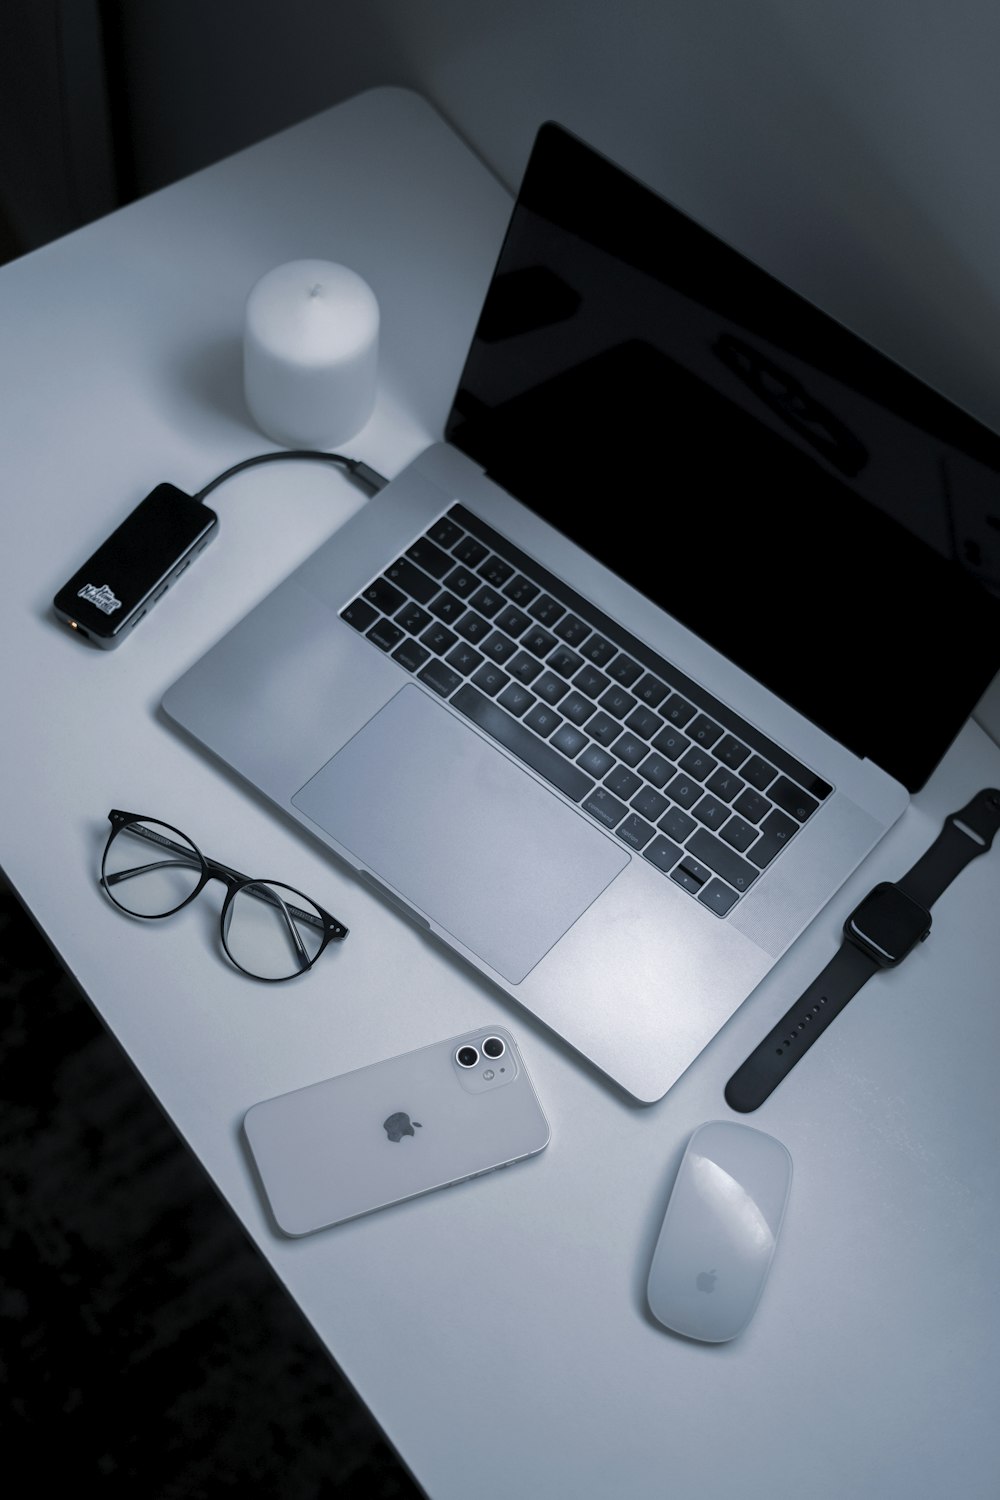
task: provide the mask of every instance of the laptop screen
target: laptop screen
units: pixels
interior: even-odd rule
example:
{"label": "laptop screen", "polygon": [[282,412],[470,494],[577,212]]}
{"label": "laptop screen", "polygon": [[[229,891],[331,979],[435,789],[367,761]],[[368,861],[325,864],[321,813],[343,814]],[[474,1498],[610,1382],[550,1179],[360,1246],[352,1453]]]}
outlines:
{"label": "laptop screen", "polygon": [[444,434],[513,495],[842,742],[916,790],[925,782],[1000,665],[1000,437],[553,122],[538,133]]}

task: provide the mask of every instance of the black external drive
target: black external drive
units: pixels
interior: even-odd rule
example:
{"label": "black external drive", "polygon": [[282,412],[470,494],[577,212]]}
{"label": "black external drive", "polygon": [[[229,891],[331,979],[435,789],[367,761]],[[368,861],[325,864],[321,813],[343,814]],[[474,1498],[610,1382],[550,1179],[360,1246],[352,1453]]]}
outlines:
{"label": "black external drive", "polygon": [[76,632],[106,650],[118,646],[215,535],[218,528],[218,516],[209,507],[166,482],[152,491],[54,596],[53,604],[56,614]]}

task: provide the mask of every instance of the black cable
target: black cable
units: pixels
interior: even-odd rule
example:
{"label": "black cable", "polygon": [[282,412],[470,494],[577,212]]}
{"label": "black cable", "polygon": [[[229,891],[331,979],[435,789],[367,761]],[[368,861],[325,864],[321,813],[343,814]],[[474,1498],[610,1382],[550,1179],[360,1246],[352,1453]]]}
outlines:
{"label": "black cable", "polygon": [[374,493],[386,486],[387,479],[362,461],[341,454],[312,450],[281,450],[258,455],[244,460],[227,469],[194,494],[193,498],[200,502],[217,487],[240,471],[259,464],[275,461],[297,459],[330,463],[346,468],[352,476]]}

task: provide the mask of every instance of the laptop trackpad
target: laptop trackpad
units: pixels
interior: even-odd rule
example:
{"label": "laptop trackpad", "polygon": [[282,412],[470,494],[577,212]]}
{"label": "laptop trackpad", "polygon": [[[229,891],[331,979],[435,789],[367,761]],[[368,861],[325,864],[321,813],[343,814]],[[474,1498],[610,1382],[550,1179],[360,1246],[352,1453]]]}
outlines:
{"label": "laptop trackpad", "polygon": [[406,685],[292,798],[292,803],[388,886],[510,982],[519,983],[628,862],[628,852],[587,822],[478,733],[415,685]]}

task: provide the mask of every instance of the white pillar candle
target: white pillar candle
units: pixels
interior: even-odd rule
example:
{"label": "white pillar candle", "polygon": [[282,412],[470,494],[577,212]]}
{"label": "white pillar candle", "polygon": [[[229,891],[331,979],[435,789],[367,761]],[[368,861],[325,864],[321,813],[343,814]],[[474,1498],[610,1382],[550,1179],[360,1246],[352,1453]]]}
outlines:
{"label": "white pillar candle", "polygon": [[325,260],[305,259],[282,264],[265,274],[252,288],[246,302],[244,336],[244,388],[247,405],[255,423],[267,437],[282,446],[331,449],[356,434],[368,421],[375,403],[380,309],[371,288],[354,270]]}

